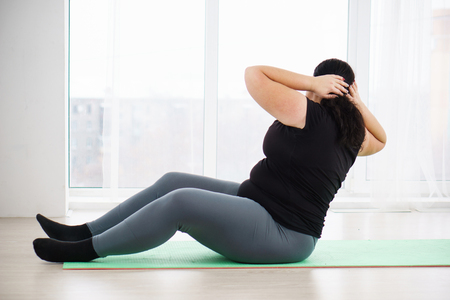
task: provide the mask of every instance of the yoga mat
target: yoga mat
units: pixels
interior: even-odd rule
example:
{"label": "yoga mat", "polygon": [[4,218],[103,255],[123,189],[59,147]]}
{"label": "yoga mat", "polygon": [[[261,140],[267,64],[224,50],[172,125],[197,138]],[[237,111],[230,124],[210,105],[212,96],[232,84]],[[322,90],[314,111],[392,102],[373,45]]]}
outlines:
{"label": "yoga mat", "polygon": [[450,240],[319,240],[315,250],[309,258],[301,262],[285,264],[244,264],[231,261],[195,241],[170,241],[154,249],[136,254],[104,257],[85,263],[64,263],[63,269],[207,269],[212,268],[216,269],[237,268],[296,268],[307,267],[312,268],[335,267],[450,267]]}

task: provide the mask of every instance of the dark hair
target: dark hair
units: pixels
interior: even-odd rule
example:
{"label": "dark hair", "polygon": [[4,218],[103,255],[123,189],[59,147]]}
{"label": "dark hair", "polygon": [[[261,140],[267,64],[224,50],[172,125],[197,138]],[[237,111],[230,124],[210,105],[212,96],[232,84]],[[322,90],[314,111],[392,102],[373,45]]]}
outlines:
{"label": "dark hair", "polygon": [[[322,99],[321,104],[328,112],[336,123],[339,131],[338,139],[340,144],[356,149],[360,148],[365,136],[365,129],[364,120],[358,108],[345,96],[338,96],[337,98],[329,99]],[[346,83],[350,85],[354,83],[355,76],[351,66],[347,63],[338,59],[329,59],[320,63],[314,70],[314,76],[318,76],[332,74],[338,75],[344,77]]]}

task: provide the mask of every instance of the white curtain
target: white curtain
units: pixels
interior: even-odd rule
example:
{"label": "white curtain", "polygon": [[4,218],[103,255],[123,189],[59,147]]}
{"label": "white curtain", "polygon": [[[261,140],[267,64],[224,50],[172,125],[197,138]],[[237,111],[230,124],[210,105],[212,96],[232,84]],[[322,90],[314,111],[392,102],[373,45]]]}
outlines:
{"label": "white curtain", "polygon": [[446,9],[447,1],[411,0],[372,0],[371,17],[371,32],[369,102],[369,107],[381,122],[387,132],[388,140],[385,149],[367,160],[367,176],[371,184],[371,201],[374,206],[384,211],[407,210],[425,210],[446,206],[450,203],[448,186],[450,181],[450,96],[450,9]]}

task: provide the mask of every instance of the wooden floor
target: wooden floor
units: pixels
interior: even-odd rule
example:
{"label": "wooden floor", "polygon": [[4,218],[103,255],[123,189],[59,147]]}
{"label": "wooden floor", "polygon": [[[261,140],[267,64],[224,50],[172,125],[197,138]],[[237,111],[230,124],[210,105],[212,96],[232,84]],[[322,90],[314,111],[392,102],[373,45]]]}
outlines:
{"label": "wooden floor", "polygon": [[[316,268],[294,269],[216,270],[99,270],[84,271],[62,270],[62,265],[42,261],[33,253],[32,242],[35,237],[46,237],[34,218],[0,218],[0,300],[13,299],[83,299],[119,299],[123,300],[138,299],[304,299],[348,300],[381,299],[409,300],[422,299],[429,300],[450,299],[450,268],[340,268],[324,269]],[[450,239],[450,212],[430,213],[347,213],[329,212],[324,232],[323,239]],[[98,216],[101,212],[74,212],[71,217],[56,220],[70,224],[82,223]],[[175,239],[185,239],[184,235],[176,235]]]}

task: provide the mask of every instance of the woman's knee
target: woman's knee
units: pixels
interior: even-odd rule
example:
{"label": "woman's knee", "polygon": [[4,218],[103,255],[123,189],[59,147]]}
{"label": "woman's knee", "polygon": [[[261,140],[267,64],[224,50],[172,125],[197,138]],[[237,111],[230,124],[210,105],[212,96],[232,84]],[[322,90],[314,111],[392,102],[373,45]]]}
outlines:
{"label": "woman's knee", "polygon": [[180,176],[180,173],[176,172],[169,172],[160,177],[160,179],[156,182],[159,183],[168,183],[172,182],[177,181]]}
{"label": "woman's knee", "polygon": [[157,198],[158,198],[180,188],[184,187],[186,179],[183,179],[183,173],[173,172],[169,172],[160,177],[151,188],[155,190],[157,194]]}
{"label": "woman's knee", "polygon": [[178,212],[185,213],[193,210],[193,206],[195,206],[195,199],[199,197],[195,195],[199,192],[192,188],[180,188],[170,192],[164,196],[163,202],[165,207],[174,213]]}

